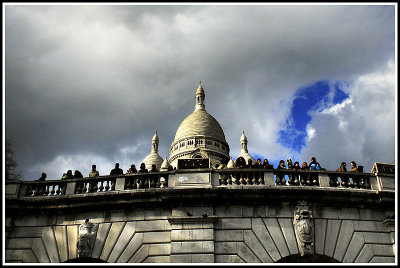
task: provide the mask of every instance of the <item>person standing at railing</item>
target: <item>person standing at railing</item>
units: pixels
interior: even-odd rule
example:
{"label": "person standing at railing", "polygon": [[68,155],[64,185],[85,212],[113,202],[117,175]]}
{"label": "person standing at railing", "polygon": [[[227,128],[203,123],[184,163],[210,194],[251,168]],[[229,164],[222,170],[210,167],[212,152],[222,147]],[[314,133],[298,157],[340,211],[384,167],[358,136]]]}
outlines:
{"label": "person standing at railing", "polygon": [[[346,187],[350,186],[349,182],[349,178],[348,176],[343,174],[343,175],[339,176],[341,177],[341,183],[342,187]],[[342,172],[347,172],[346,164],[345,162],[341,162],[341,164],[339,168],[338,167],[337,171]],[[334,181],[333,184],[334,182],[337,186],[339,182]]]}
{"label": "person standing at railing", "polygon": [[137,171],[136,166],[132,164],[131,166],[126,173],[130,173],[129,174],[133,173],[137,173]]}
{"label": "person standing at railing", "polygon": [[235,161],[235,167],[238,168],[245,168],[246,164],[246,162],[244,158],[242,157],[238,157]]}
{"label": "person standing at railing", "polygon": [[254,168],[262,168],[263,167],[262,164],[261,160],[259,157],[254,165]]}
{"label": "person standing at railing", "polygon": [[273,165],[271,163],[270,165],[268,159],[265,158],[263,164],[263,168],[268,169],[273,169]]}
{"label": "person standing at railing", "polygon": [[350,172],[359,172],[357,165],[355,162],[356,161],[351,161],[351,167]]}
{"label": "person standing at railing", "polygon": [[110,175],[123,174],[123,170],[120,168],[119,167],[119,163],[116,163],[115,166],[115,168],[111,170]]}
{"label": "person standing at railing", "polygon": [[149,171],[146,169],[145,163],[141,163],[139,173],[144,173]]}
{"label": "person standing at railing", "polygon": [[[277,175],[276,184],[279,185],[286,185],[285,175],[284,172],[278,172]],[[279,164],[277,168],[279,170],[286,169],[285,162],[284,160],[280,160]]]}
{"label": "person standing at railing", "polygon": [[73,177],[72,170],[68,170],[66,174],[65,172],[62,177],[62,179],[72,179]]}
{"label": "person standing at railing", "polygon": [[44,181],[46,179],[47,175],[46,173],[42,173],[42,176],[38,179],[36,180],[39,181]]}
{"label": "person standing at railing", "polygon": [[75,170],[74,174],[74,178],[83,178],[83,177],[82,173],[78,170]]}
{"label": "person standing at railing", "polygon": [[339,171],[347,172],[346,163],[345,162],[341,162],[341,164],[339,168],[336,170]]}
{"label": "person standing at railing", "polygon": [[[297,172],[293,174],[293,184],[295,185],[299,185],[299,180],[300,182],[299,178],[299,176],[300,178],[299,173],[298,174]],[[292,169],[296,171],[300,170],[301,166],[300,168],[299,163],[300,162],[296,161],[293,166]]]}
{"label": "person standing at railing", "polygon": [[99,173],[96,169],[96,165],[93,164],[92,167],[92,169],[89,174],[89,177],[92,178],[99,176]]}
{"label": "person standing at railing", "polygon": [[[303,172],[301,176],[300,177],[300,181],[301,185],[305,186],[308,182],[310,185],[311,181],[309,179],[309,177],[307,173]],[[304,171],[310,170],[309,169],[307,162],[303,162],[301,167],[300,169]]]}
{"label": "person standing at railing", "polygon": [[152,164],[152,168],[151,168],[150,172],[157,172],[156,165],[154,164]]}
{"label": "person standing at railing", "polygon": [[[317,162],[315,157],[312,157],[309,165],[309,169],[312,170],[321,170],[321,167],[319,163]],[[310,185],[317,185],[318,183],[318,175],[314,173],[313,172],[310,176],[311,182],[312,184]]]}

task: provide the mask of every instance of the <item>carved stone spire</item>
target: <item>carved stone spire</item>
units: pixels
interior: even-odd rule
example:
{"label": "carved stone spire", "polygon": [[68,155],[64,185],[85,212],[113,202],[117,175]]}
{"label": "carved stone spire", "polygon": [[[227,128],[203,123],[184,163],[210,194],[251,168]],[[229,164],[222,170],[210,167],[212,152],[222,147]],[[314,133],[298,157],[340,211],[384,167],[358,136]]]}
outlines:
{"label": "carved stone spire", "polygon": [[157,130],[155,130],[155,133],[152,139],[152,148],[151,152],[154,153],[158,153],[159,140],[157,132]]}
{"label": "carved stone spire", "polygon": [[202,83],[200,80],[199,85],[196,91],[196,101],[195,110],[205,110],[205,108],[204,101],[205,97],[204,88],[203,90],[201,83]]}
{"label": "carved stone spire", "polygon": [[241,140],[240,138],[241,148],[241,154],[243,154],[248,153],[247,144],[247,138],[244,133],[244,129],[242,132]]}

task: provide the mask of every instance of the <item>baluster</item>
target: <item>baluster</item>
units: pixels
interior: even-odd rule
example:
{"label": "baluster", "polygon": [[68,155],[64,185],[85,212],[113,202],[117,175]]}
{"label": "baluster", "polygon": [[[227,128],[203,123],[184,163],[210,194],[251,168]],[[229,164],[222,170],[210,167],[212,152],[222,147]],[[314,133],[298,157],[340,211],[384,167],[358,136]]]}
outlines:
{"label": "baluster", "polygon": [[89,183],[83,182],[82,194],[83,193],[87,193],[88,188],[87,185]]}
{"label": "baluster", "polygon": [[115,189],[116,179],[113,179],[111,182],[111,190],[114,191]]}
{"label": "baluster", "polygon": [[53,183],[52,188],[51,192],[50,192],[52,196],[54,195],[55,191],[55,189],[56,185],[54,184]]}
{"label": "baluster", "polygon": [[290,185],[294,185],[294,181],[293,176],[292,174],[288,174],[288,184]]}
{"label": "baluster", "polygon": [[238,174],[240,179],[239,180],[239,185],[241,185],[245,184],[245,180],[243,175],[244,174],[240,173]]}
{"label": "baluster", "polygon": [[100,184],[99,191],[102,192],[104,188],[103,185],[104,181],[102,180],[101,179]]}
{"label": "baluster", "polygon": [[44,190],[42,185],[38,185],[39,192],[39,196],[43,196],[44,194]]}
{"label": "baluster", "polygon": [[91,181],[89,182],[88,183],[88,192],[91,193],[93,192],[93,182]]}
{"label": "baluster", "polygon": [[149,180],[151,180],[150,183],[150,188],[155,188],[156,187],[155,178],[156,177],[153,177]]}
{"label": "baluster", "polygon": [[264,181],[264,177],[263,179],[264,173],[259,173],[259,178],[258,182],[260,185],[264,185],[265,184]]}
{"label": "baluster", "polygon": [[32,196],[33,194],[32,186],[30,185],[29,185],[26,195],[27,196]]}
{"label": "baluster", "polygon": [[227,175],[226,185],[232,185],[232,175],[233,174],[229,173]]}
{"label": "baluster", "polygon": [[139,177],[138,180],[139,182],[137,186],[138,189],[142,189],[144,185],[143,186],[144,180],[143,182],[144,178],[143,177]]}
{"label": "baluster", "polygon": [[137,186],[138,182],[137,184],[137,178],[135,177],[133,177],[132,182],[132,187],[131,185],[132,189],[137,189],[138,185]]}
{"label": "baluster", "polygon": [[238,174],[237,173],[233,173],[232,178],[232,185],[238,185],[239,184],[239,180],[237,179],[238,177],[237,178]]}
{"label": "baluster", "polygon": [[67,185],[68,184],[64,183],[63,182],[62,187],[61,195],[65,195],[66,191]]}
{"label": "baluster", "polygon": [[110,188],[109,184],[109,180],[106,181],[105,191],[108,191]]}
{"label": "baluster", "polygon": [[56,195],[60,195],[61,191],[60,187],[61,189],[61,187],[58,183],[57,187],[58,186],[56,191]]}
{"label": "baluster", "polygon": [[165,187],[165,183],[166,179],[163,177],[161,177],[160,180],[160,188],[164,188]]}
{"label": "baluster", "polygon": [[77,182],[77,186],[76,191],[77,194],[80,194],[82,189],[81,188],[81,183],[79,182]]}
{"label": "baluster", "polygon": [[126,181],[127,181],[126,185],[126,189],[132,189],[133,188],[131,183],[132,179],[131,177],[126,177]]}
{"label": "baluster", "polygon": [[355,188],[359,188],[360,187],[359,182],[359,177],[357,176],[353,176],[353,187]]}
{"label": "baluster", "polygon": [[313,181],[313,185],[318,186],[319,186],[319,182],[318,178],[319,174],[317,174],[319,173],[315,174]]}
{"label": "baluster", "polygon": [[312,172],[310,173],[309,173],[307,177],[306,184],[307,186],[311,186],[312,184],[312,180],[313,176]]}
{"label": "baluster", "polygon": [[50,185],[46,185],[45,188],[46,189],[44,193],[44,196],[48,196],[50,191],[49,192]]}
{"label": "baluster", "polygon": [[257,185],[258,183],[258,173],[253,173],[252,176],[252,180],[251,181],[253,185]]}
{"label": "baluster", "polygon": [[341,186],[346,188],[350,186],[349,181],[349,177],[346,175],[342,175],[341,178]]}
{"label": "baluster", "polygon": [[95,180],[94,183],[93,192],[97,192],[99,188],[98,187],[99,180]]}
{"label": "baluster", "polygon": [[303,171],[300,176],[300,184],[303,186],[305,186],[307,182],[307,177],[308,177],[306,172]]}

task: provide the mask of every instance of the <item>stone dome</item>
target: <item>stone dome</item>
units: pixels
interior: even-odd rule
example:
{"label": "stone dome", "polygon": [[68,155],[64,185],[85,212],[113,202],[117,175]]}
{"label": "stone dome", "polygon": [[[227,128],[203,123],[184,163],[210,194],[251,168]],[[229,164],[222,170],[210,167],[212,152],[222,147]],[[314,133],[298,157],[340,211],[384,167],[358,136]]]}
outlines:
{"label": "stone dome", "polygon": [[178,159],[198,158],[210,159],[210,164],[214,166],[221,163],[227,163],[229,159],[229,146],[226,141],[224,132],[221,126],[215,118],[206,112],[204,103],[205,93],[200,83],[195,93],[195,110],[182,121],[176,132],[175,137],[171,145],[169,162],[173,167],[177,167],[177,163]]}
{"label": "stone dome", "polygon": [[176,132],[174,142],[179,140],[185,137],[199,135],[211,137],[218,139],[224,142],[226,142],[224,133],[222,128],[215,118],[209,114],[204,110],[195,110],[193,113],[186,117],[180,125]]}

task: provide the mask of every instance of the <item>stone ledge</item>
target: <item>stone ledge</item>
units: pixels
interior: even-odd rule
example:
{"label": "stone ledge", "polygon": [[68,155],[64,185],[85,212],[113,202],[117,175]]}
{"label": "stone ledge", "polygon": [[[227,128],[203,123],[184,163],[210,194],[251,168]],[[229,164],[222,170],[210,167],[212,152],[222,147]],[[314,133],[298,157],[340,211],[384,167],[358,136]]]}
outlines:
{"label": "stone ledge", "polygon": [[170,223],[173,224],[188,224],[209,223],[214,223],[218,220],[218,216],[211,215],[206,217],[200,216],[183,216],[169,217],[167,218]]}

